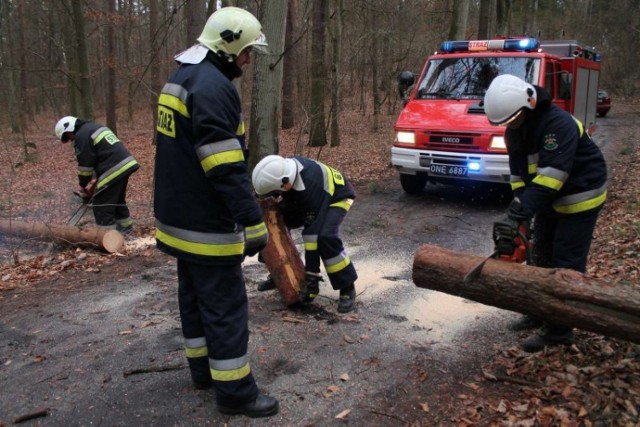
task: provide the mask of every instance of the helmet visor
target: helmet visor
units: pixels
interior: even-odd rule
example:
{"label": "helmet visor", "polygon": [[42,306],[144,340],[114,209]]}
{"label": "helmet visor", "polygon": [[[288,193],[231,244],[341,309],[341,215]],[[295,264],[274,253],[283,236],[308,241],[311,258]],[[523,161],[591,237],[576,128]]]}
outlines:
{"label": "helmet visor", "polygon": [[260,34],[256,40],[249,44],[257,53],[265,54],[269,54],[268,48],[267,50],[268,45],[265,34],[261,32],[260,33]]}
{"label": "helmet visor", "polygon": [[508,118],[507,119],[497,123],[493,122],[491,123],[498,126],[507,126],[512,123],[518,120],[524,113],[524,108],[521,108]]}

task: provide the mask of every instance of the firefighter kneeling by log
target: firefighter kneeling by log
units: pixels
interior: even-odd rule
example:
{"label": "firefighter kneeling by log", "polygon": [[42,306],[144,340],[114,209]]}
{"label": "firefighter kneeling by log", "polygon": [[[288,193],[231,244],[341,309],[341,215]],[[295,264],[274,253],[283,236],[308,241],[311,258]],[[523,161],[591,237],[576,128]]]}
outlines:
{"label": "firefighter kneeling by log", "polygon": [[[300,156],[286,158],[276,155],[268,155],[255,166],[252,176],[253,187],[260,198],[275,197],[279,200],[278,206],[283,215],[285,223],[290,229],[303,227],[302,234],[305,252],[305,282],[299,296],[302,303],[310,303],[317,297],[322,276],[320,272],[320,259],[323,263],[333,289],[339,290],[340,296],[337,311],[343,314],[354,310],[356,297],[355,286],[357,273],[346,252],[339,234],[339,228],[355,198],[355,192],[350,182],[338,171],[320,162]],[[275,287],[270,280],[267,286],[262,286],[262,290]]]}

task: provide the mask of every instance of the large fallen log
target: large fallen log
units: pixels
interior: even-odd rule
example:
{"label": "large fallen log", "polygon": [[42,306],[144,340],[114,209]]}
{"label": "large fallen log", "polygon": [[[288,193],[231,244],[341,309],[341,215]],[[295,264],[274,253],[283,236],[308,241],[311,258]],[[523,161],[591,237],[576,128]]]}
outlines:
{"label": "large fallen log", "polygon": [[264,220],[267,226],[269,234],[269,240],[267,245],[261,253],[262,257],[271,277],[280,293],[285,305],[289,306],[298,302],[298,296],[304,280],[304,264],[290,234],[278,209],[276,201],[272,198],[268,198],[259,201],[263,210]]}
{"label": "large fallen log", "polygon": [[38,222],[27,222],[2,219],[0,222],[0,233],[19,237],[32,238],[40,238],[52,240],[58,243],[76,246],[86,246],[97,247],[109,253],[114,253],[121,249],[124,244],[124,238],[121,233],[113,229],[103,229],[95,227],[83,228],[79,228],[74,226],[64,225],[50,224]]}
{"label": "large fallen log", "polygon": [[629,286],[617,285],[568,269],[549,269],[523,265],[492,259],[486,262],[479,277],[469,283],[463,283],[463,277],[483,258],[442,248],[431,245],[423,245],[415,254],[413,266],[413,280],[416,286],[470,299],[481,303],[546,319],[555,323],[630,341],[640,343],[640,289]]}

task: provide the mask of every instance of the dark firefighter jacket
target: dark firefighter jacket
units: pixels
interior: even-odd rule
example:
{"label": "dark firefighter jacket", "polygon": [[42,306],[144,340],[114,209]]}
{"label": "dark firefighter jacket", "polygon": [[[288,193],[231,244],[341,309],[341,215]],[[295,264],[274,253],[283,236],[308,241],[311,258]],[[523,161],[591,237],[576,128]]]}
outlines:
{"label": "dark firefighter jacket", "polygon": [[518,129],[506,129],[505,138],[508,150],[511,174],[511,184],[514,196],[520,199],[522,213],[529,218],[539,212],[550,209],[561,214],[573,214],[590,210],[601,206],[606,198],[607,171],[604,158],[600,150],[587,133],[582,123],[567,112],[552,104],[549,94],[542,88],[536,86],[537,96],[537,104],[534,110],[526,110],[527,115],[523,125]]}
{"label": "dark firefighter jacket", "polygon": [[355,196],[355,192],[350,182],[337,170],[317,161],[303,157],[296,156],[292,158],[297,161],[302,168],[299,172],[297,179],[301,180],[304,186],[304,190],[296,190],[296,187],[301,188],[300,183],[294,182],[291,190],[282,193],[283,200],[281,204],[285,221],[290,228],[304,227],[302,233],[305,251],[317,251],[317,237],[324,223],[328,207],[338,207],[348,211]]}
{"label": "dark firefighter jacket", "polygon": [[74,147],[78,165],[78,176],[80,186],[85,187],[91,180],[94,175],[97,179],[96,186],[96,192],[121,178],[129,175],[139,168],[139,164],[115,134],[108,127],[93,123],[79,120],[75,132]]}
{"label": "dark firefighter jacket", "polygon": [[246,238],[267,235],[266,225],[262,222],[262,214],[250,186],[243,150],[244,133],[240,98],[230,79],[235,77],[224,71],[219,61],[211,52],[200,64],[181,64],[162,89],[158,104],[158,110],[154,205],[156,221],[156,238],[158,248],[166,253],[188,261],[212,265],[227,265],[241,263]]}

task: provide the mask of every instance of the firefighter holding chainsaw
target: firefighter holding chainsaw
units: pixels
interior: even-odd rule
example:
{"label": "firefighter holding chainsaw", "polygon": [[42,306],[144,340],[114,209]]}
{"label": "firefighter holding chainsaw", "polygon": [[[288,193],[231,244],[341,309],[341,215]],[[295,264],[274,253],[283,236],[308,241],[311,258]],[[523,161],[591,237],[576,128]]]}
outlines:
{"label": "firefighter holding chainsaw", "polygon": [[80,190],[80,195],[85,203],[91,203],[96,223],[99,227],[116,229],[128,235],[132,230],[133,222],[126,201],[126,192],[130,175],[139,169],[139,164],[116,135],[108,127],[71,116],[66,116],[59,120],[55,127],[55,134],[63,144],[72,140],[78,165],[78,175]]}
{"label": "firefighter holding chainsaw", "polygon": [[154,209],[156,220],[156,246],[166,254],[177,258],[178,298],[185,351],[194,387],[200,389],[214,388],[218,409],[221,413],[260,417],[275,415],[279,409],[278,400],[259,391],[249,363],[248,344],[248,301],[242,269],[244,256],[253,256],[266,246],[268,235],[261,211],[252,191],[244,151],[244,127],[240,96],[231,81],[242,75],[242,67],[250,63],[252,50],[266,49],[267,45],[260,23],[249,11],[235,7],[224,7],[213,13],[206,22],[197,44],[176,56],[178,65],[159,95],[156,144]]}
{"label": "firefighter holding chainsaw", "polygon": [[252,180],[255,191],[259,197],[277,196],[280,200],[279,206],[286,224],[290,228],[303,227],[302,235],[305,252],[305,282],[300,294],[300,302],[311,303],[319,293],[319,284],[322,279],[320,269],[322,260],[332,287],[340,292],[337,312],[346,313],[354,310],[356,297],[355,284],[357,274],[339,236],[339,228],[355,198],[355,192],[350,182],[338,171],[320,162],[300,156],[286,158],[276,155],[268,155],[257,164],[252,173]]}
{"label": "firefighter holding chainsaw", "polygon": [[[593,233],[599,213],[606,199],[607,174],[605,160],[598,146],[592,141],[583,124],[567,112],[554,105],[545,89],[530,84],[515,76],[506,74],[495,77],[485,95],[484,106],[489,121],[494,125],[506,126],[505,139],[508,152],[511,175],[510,180],[514,198],[508,209],[506,217],[493,225],[497,252],[507,255],[514,252],[519,227],[533,222],[533,264],[540,267],[565,268],[585,272]],[[529,316],[525,316],[510,326],[514,331],[542,327],[541,331],[523,342],[523,349],[528,352],[540,351],[546,346],[572,343],[573,335],[571,328]]]}

